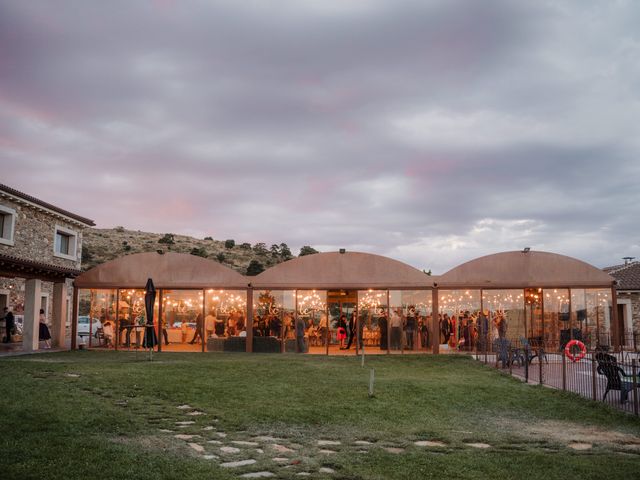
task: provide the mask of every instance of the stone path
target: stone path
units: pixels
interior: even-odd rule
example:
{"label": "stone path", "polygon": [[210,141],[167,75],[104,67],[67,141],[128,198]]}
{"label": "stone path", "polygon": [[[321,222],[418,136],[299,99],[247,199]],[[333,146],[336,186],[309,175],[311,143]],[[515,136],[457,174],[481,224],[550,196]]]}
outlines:
{"label": "stone path", "polygon": [[[356,439],[348,441],[325,438],[309,438],[304,440],[266,435],[253,435],[245,431],[225,432],[219,426],[219,418],[212,419],[210,414],[186,404],[175,407],[185,416],[199,418],[192,420],[161,419],[179,428],[186,428],[186,432],[177,434],[169,428],[159,428],[160,433],[171,436],[177,441],[183,442],[194,454],[207,461],[212,461],[222,468],[237,471],[238,478],[266,478],[277,477],[279,472],[292,471],[286,475],[293,474],[300,477],[331,476],[339,473],[340,454],[357,454],[364,455],[380,452],[396,455],[419,451],[446,454],[461,448],[480,450],[491,450],[495,446],[479,441],[453,442],[449,443],[439,439],[421,439],[392,442],[381,439]],[[575,452],[588,451],[593,448],[594,444],[571,441],[565,446]]]}

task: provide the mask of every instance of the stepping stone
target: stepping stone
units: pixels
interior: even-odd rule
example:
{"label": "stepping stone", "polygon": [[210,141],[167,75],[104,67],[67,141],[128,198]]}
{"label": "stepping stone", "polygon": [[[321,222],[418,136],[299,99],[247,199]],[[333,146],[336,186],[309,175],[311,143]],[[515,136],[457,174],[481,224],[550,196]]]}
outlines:
{"label": "stepping stone", "polygon": [[318,440],[317,444],[320,446],[341,445],[341,442],[339,441],[327,440]]}
{"label": "stepping stone", "polygon": [[226,438],[227,436],[227,434],[223,432],[215,432],[214,434],[218,436],[220,438]]}
{"label": "stepping stone", "polygon": [[190,426],[188,425],[178,425],[177,427],[182,429],[187,428]]}
{"label": "stepping stone", "polygon": [[264,471],[260,472],[256,472],[248,473],[241,475],[242,478],[266,478],[276,476],[272,472]]}
{"label": "stepping stone", "polygon": [[492,447],[488,444],[484,443],[466,443],[465,445],[469,446],[469,447],[481,449],[486,449]]}
{"label": "stepping stone", "polygon": [[184,410],[189,410],[193,408],[191,406],[187,404],[183,404],[176,407],[177,409]]}
{"label": "stepping stone", "polygon": [[327,473],[331,474],[335,473],[335,470],[331,468],[325,467],[321,467],[319,470],[320,473]]}
{"label": "stepping stone", "polygon": [[158,430],[163,433],[173,433],[173,430],[163,429]]}
{"label": "stepping stone", "polygon": [[288,458],[280,457],[276,457],[272,459],[274,462],[281,463],[289,462],[289,460]]}
{"label": "stepping stone", "polygon": [[251,446],[257,446],[260,444],[256,442],[246,441],[232,441],[231,443],[238,445]]}
{"label": "stepping stone", "polygon": [[242,450],[236,447],[224,446],[220,448],[220,451],[224,453],[238,453]]}
{"label": "stepping stone", "polygon": [[174,423],[177,425],[190,425],[195,424],[195,421],[178,421]]}
{"label": "stepping stone", "polygon": [[331,450],[330,450],[320,450],[319,453],[324,454],[334,454],[338,452]]}
{"label": "stepping stone", "polygon": [[210,440],[206,443],[220,445],[223,443],[221,441],[215,440]]}
{"label": "stepping stone", "polygon": [[589,450],[593,447],[593,445],[588,443],[581,443],[575,442],[577,443],[572,443],[568,444],[568,447],[574,450],[580,451]]}
{"label": "stepping stone", "polygon": [[78,374],[70,373],[66,373],[65,376],[71,378],[78,378],[81,376]]}
{"label": "stepping stone", "polygon": [[252,439],[261,442],[275,442],[282,441],[283,439],[270,436],[257,436]]}
{"label": "stepping stone", "polygon": [[211,431],[215,429],[215,427],[211,426],[210,426],[203,427],[203,430],[206,431]]}
{"label": "stepping stone", "polygon": [[259,454],[264,454],[264,450],[259,448],[255,450],[257,451],[256,452]]}
{"label": "stepping stone", "polygon": [[418,441],[414,442],[414,445],[421,447],[444,447],[447,445],[446,444],[440,441]]}
{"label": "stepping stone", "polygon": [[198,437],[198,435],[192,435],[178,434],[173,437],[182,440],[189,440]]}
{"label": "stepping stone", "polygon": [[404,450],[403,448],[395,447],[384,447],[384,451],[385,450],[390,453],[397,454],[404,452]]}
{"label": "stepping stone", "polygon": [[297,476],[311,476],[311,473],[307,472],[301,472],[297,473]]}
{"label": "stepping stone", "polygon": [[354,442],[354,444],[359,445],[372,445],[373,443],[369,441],[363,440],[358,440]]}
{"label": "stepping stone", "polygon": [[205,451],[204,447],[196,443],[190,443],[187,445],[196,451],[196,452],[201,453]]}
{"label": "stepping stone", "polygon": [[195,411],[187,412],[186,415],[189,416],[196,416],[205,415],[205,413],[200,411],[194,410]]}
{"label": "stepping stone", "polygon": [[249,459],[245,460],[230,462],[221,463],[220,466],[224,468],[234,468],[246,466],[251,465],[256,463],[256,460],[252,459]]}
{"label": "stepping stone", "polygon": [[206,454],[208,455],[204,455],[203,458],[207,460],[214,460],[219,458],[218,456],[210,454]]}
{"label": "stepping stone", "polygon": [[282,445],[278,444],[274,444],[270,446],[275,450],[280,453],[287,453],[294,452],[294,450]]}

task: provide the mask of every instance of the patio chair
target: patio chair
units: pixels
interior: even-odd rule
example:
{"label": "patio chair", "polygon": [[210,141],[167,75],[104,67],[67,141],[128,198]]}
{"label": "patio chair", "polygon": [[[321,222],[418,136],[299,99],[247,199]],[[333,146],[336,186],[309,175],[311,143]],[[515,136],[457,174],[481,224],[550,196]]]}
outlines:
{"label": "patio chair", "polygon": [[510,350],[511,345],[510,341],[504,338],[496,338],[493,344],[497,357],[497,362],[502,362],[502,368],[507,368],[510,364],[512,360]]}
{"label": "patio chair", "polygon": [[547,364],[549,363],[546,354],[542,345],[539,346],[537,350],[533,349],[528,339],[524,337],[520,337],[521,346],[524,351],[523,358],[526,354],[526,359],[529,365],[531,364],[534,358],[538,357],[541,362],[543,358]]}
{"label": "patio chair", "polygon": [[595,358],[598,364],[597,368],[597,372],[601,375],[605,376],[607,380],[606,388],[602,399],[604,402],[610,390],[620,390],[620,400],[623,404],[627,402],[629,392],[633,391],[633,383],[623,380],[623,377],[632,377],[632,375],[627,374],[617,363],[616,357],[602,352],[595,353]]}

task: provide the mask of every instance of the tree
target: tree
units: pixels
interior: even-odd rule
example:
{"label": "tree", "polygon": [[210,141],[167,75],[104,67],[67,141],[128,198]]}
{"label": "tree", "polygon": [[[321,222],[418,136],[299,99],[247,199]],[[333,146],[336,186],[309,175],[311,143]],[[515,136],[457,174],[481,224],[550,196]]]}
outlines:
{"label": "tree", "polygon": [[303,246],[300,250],[299,256],[303,256],[308,255],[319,253],[319,252],[310,246]]}
{"label": "tree", "polygon": [[265,254],[268,252],[266,246],[266,244],[261,242],[262,243],[256,243],[253,247],[254,252],[258,253],[259,254]]}
{"label": "tree", "polygon": [[274,257],[276,257],[280,255],[280,249],[279,245],[275,244],[273,244],[270,249],[271,255]]}
{"label": "tree", "polygon": [[225,248],[230,249],[234,248],[235,244],[235,240],[231,239],[227,239],[225,242]]}
{"label": "tree", "polygon": [[264,271],[264,267],[263,264],[256,260],[251,260],[251,261],[247,269],[246,274],[248,276],[254,276]]}
{"label": "tree", "polygon": [[192,255],[199,256],[205,258],[209,257],[208,256],[207,251],[202,247],[195,247],[191,249],[190,254]]}
{"label": "tree", "polygon": [[166,233],[168,234],[164,234],[164,236],[158,240],[158,243],[170,245],[176,244],[175,243],[174,235],[172,234]]}
{"label": "tree", "polygon": [[246,242],[240,245],[240,248],[244,250],[250,250],[251,248],[251,244]]}
{"label": "tree", "polygon": [[204,240],[212,241],[214,239],[210,236],[206,236],[205,238],[204,236]]}
{"label": "tree", "polygon": [[220,252],[216,255],[216,259],[221,263],[223,263],[225,261],[225,257],[224,253]]}
{"label": "tree", "polygon": [[292,253],[290,249],[286,243],[281,243],[280,246],[280,255],[282,259],[288,260],[292,258],[293,257]]}

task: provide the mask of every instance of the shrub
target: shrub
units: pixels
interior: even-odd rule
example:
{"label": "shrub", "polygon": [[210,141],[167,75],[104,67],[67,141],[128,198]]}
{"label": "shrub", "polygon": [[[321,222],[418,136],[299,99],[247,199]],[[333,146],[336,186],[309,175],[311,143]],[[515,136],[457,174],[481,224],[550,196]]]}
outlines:
{"label": "shrub", "polygon": [[235,240],[231,239],[227,239],[224,244],[225,246],[225,248],[230,249],[234,248],[235,244]]}
{"label": "shrub", "polygon": [[164,234],[164,236],[158,240],[158,243],[170,245],[176,244],[175,243],[174,235],[172,234],[166,233],[168,234]]}
{"label": "shrub", "polygon": [[191,249],[190,254],[193,255],[205,258],[207,258],[208,255],[206,250],[204,248],[200,247],[201,248],[195,247]]}
{"label": "shrub", "polygon": [[247,269],[246,274],[248,276],[253,276],[257,275],[265,270],[263,264],[256,260],[251,260],[251,261]]}

